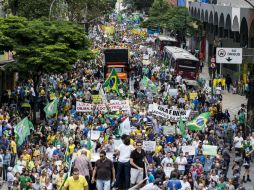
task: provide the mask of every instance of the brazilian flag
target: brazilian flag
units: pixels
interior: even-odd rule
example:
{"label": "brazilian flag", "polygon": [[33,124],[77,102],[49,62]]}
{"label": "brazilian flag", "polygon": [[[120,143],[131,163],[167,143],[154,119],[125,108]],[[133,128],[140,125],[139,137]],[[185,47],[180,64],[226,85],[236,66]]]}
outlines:
{"label": "brazilian flag", "polygon": [[206,112],[201,114],[193,120],[188,123],[187,124],[187,128],[188,128],[193,131],[198,131],[202,130],[210,117],[210,112]]}
{"label": "brazilian flag", "polygon": [[121,82],[119,78],[115,69],[114,68],[111,72],[110,76],[107,79],[104,83],[103,85],[103,89],[105,87],[109,87],[110,89],[114,91],[119,95],[120,95],[120,93],[118,87]]}

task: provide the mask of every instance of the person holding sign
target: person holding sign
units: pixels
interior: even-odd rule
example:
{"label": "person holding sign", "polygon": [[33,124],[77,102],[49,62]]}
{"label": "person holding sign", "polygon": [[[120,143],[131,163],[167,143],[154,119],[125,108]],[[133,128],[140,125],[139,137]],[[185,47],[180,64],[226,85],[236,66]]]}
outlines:
{"label": "person holding sign", "polygon": [[181,151],[180,156],[177,157],[175,161],[175,163],[179,164],[178,165],[178,169],[181,175],[184,175],[185,171],[185,165],[187,164],[187,160],[186,157],[183,156],[183,151],[182,153]]}
{"label": "person holding sign", "polygon": [[145,169],[145,164],[148,165],[148,162],[145,156],[145,152],[142,148],[142,142],[140,141],[139,140],[136,144],[136,146],[137,148],[131,152],[130,158],[131,170],[131,186],[133,186],[137,184],[143,180],[144,173]]}

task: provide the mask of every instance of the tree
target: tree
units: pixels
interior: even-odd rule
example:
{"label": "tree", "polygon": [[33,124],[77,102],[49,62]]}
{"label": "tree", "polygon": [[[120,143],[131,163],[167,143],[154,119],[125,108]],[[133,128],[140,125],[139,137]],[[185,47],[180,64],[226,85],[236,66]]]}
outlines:
{"label": "tree", "polygon": [[155,0],[152,6],[149,11],[149,18],[143,24],[144,27],[149,27],[156,28],[158,27],[167,29],[176,33],[179,41],[181,42],[185,41],[185,37],[187,36],[191,36],[198,31],[198,28],[195,28],[194,23],[197,23],[198,27],[201,23],[199,22],[188,15],[188,11],[187,8],[183,7],[172,7],[167,1],[163,0]]}
{"label": "tree", "polygon": [[68,17],[70,21],[78,22],[79,23],[84,21],[84,20],[88,22],[94,19],[104,15],[111,12],[114,8],[116,3],[116,0],[66,0],[66,1],[68,5]]}
{"label": "tree", "polygon": [[151,7],[154,1],[155,0],[141,0],[143,1],[139,0],[124,0],[123,2],[125,6],[127,6],[129,8],[133,9],[135,11],[139,11],[144,12],[142,11],[148,12],[150,7]]}
{"label": "tree", "polygon": [[4,7],[5,11],[7,14],[16,15],[20,16],[25,17],[29,20],[36,19],[44,17],[48,17],[51,0],[8,0],[4,0]]}
{"label": "tree", "polygon": [[26,76],[33,79],[36,96],[35,101],[36,101],[38,94],[37,89],[42,77],[44,74],[63,73],[69,71],[74,63],[79,59],[86,60],[93,58],[93,54],[89,49],[91,44],[84,32],[84,29],[75,24],[63,21],[54,22],[35,20],[29,21],[25,18],[21,17],[9,17],[5,19],[0,18],[0,50],[8,50],[15,51],[16,53],[14,58],[17,63],[9,64],[5,68],[11,71],[19,72]]}

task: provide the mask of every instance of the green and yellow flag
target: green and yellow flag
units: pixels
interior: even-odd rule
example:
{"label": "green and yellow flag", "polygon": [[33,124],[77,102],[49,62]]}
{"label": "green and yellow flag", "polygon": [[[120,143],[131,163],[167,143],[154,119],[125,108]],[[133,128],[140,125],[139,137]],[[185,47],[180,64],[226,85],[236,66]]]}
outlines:
{"label": "green and yellow flag", "polygon": [[156,85],[147,77],[145,75],[141,81],[141,84],[146,87],[147,87],[149,91],[156,92],[157,90],[157,89]]}
{"label": "green and yellow flag", "polygon": [[120,80],[115,69],[114,68],[111,72],[111,73],[107,80],[104,82],[103,87],[104,89],[104,87],[108,87],[112,90],[115,91],[119,96],[120,94],[118,87],[120,83]]}
{"label": "green and yellow flag", "polygon": [[59,99],[57,98],[55,99],[47,105],[44,107],[44,110],[46,114],[46,117],[49,117],[57,113],[58,110],[57,110]]}
{"label": "green and yellow flag", "polygon": [[20,146],[22,145],[27,137],[28,136],[30,135],[30,130],[34,130],[34,128],[32,123],[26,116],[23,120],[18,123],[14,129],[14,131],[16,139],[17,145]]}
{"label": "green and yellow flag", "polygon": [[194,131],[198,131],[203,129],[207,122],[210,117],[210,112],[206,112],[201,114],[193,120],[188,123],[187,122],[187,126],[190,130]]}

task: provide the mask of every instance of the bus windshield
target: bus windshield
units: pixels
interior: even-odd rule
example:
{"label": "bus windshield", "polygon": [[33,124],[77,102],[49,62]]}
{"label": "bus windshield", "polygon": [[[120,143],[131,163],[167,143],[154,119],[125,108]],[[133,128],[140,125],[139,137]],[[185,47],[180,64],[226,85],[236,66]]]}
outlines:
{"label": "bus windshield", "polygon": [[199,63],[196,61],[183,59],[179,59],[178,61],[177,59],[177,63],[179,70],[191,70],[189,71],[197,70],[199,67]]}
{"label": "bus windshield", "polygon": [[109,67],[108,69],[108,73],[112,73],[111,72],[114,68],[117,73],[125,72],[125,68],[124,67],[118,68]]}

